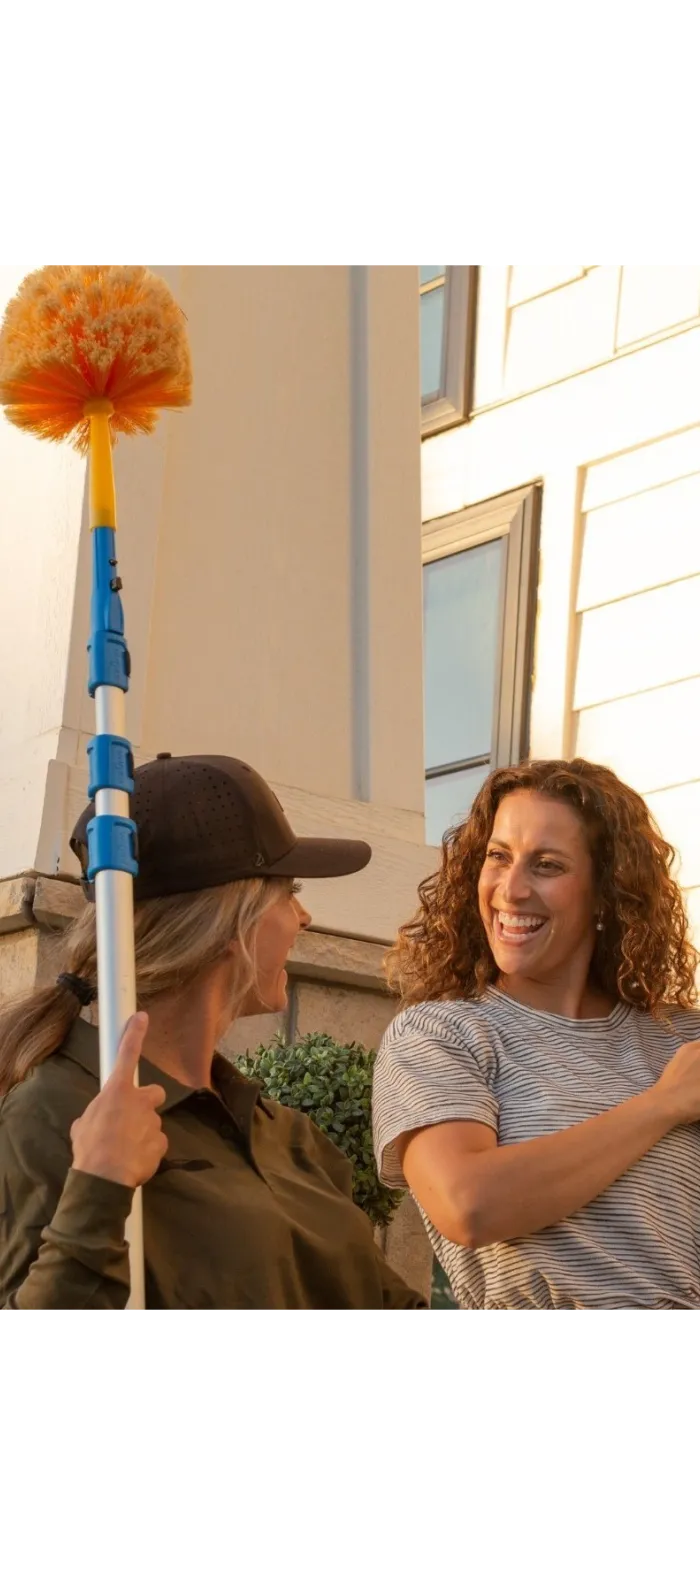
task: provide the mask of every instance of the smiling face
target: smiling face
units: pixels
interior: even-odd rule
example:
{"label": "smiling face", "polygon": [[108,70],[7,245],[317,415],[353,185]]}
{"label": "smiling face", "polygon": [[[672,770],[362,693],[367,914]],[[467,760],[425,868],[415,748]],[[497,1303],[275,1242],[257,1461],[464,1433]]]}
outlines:
{"label": "smiling face", "polygon": [[525,789],[507,793],[498,806],[479,880],[479,910],[493,957],[504,980],[520,978],[539,983],[578,975],[583,983],[588,976],[595,939],[596,898],[593,863],[584,826],[576,812],[565,803]]}

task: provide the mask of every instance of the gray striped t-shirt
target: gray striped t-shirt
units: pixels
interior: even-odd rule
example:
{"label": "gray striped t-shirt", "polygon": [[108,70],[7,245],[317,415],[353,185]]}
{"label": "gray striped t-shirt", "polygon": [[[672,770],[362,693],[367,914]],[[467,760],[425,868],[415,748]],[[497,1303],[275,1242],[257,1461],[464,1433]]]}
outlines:
{"label": "gray striped t-shirt", "polygon": [[[573,1020],[523,1007],[493,988],[478,1000],[433,1002],[409,1007],[396,1017],[383,1037],[377,1060],[373,1095],[375,1144],[381,1178],[392,1187],[406,1185],[394,1145],[401,1133],[442,1122],[464,1120],[481,1122],[492,1128],[505,1145],[563,1130],[613,1107],[652,1086],[680,1044],[700,1037],[700,1011],[671,1012],[664,1024],[620,1003],[604,1020]],[[421,1210],[435,1252],[447,1275],[460,1306],[467,1309],[700,1308],[700,1124],[676,1128],[594,1201],[570,1217],[531,1236],[474,1250],[461,1247],[441,1236]]]}

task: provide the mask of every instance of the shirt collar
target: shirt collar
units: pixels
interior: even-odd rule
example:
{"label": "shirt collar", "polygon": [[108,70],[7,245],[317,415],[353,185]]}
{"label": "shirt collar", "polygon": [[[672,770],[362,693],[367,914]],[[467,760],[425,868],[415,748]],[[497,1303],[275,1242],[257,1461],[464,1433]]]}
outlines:
{"label": "shirt collar", "polygon": [[[227,1059],[217,1052],[212,1066],[212,1081],[216,1092],[244,1131],[249,1131],[254,1109],[259,1100],[260,1085],[240,1074]],[[61,1053],[79,1065],[99,1082],[99,1031],[83,1019],[78,1017],[61,1047]],[[165,1114],[202,1091],[180,1083],[142,1056],[140,1063],[140,1081],[145,1086],[155,1082],[164,1088],[166,1097],[159,1110]]]}

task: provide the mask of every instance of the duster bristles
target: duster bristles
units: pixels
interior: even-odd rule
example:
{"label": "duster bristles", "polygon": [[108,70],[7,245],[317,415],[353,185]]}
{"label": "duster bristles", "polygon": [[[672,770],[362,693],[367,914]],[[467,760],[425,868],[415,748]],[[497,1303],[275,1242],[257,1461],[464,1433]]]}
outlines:
{"label": "duster bristles", "polygon": [[109,399],[113,408],[110,419],[111,435],[153,431],[159,408],[186,406],[191,400],[191,368],[184,316],[164,282],[143,267],[87,267],[49,266],[29,275],[7,308],[0,335],[0,398],[10,422],[36,435],[54,440],[70,439],[80,453],[88,450],[90,425],[86,408],[94,399]]}

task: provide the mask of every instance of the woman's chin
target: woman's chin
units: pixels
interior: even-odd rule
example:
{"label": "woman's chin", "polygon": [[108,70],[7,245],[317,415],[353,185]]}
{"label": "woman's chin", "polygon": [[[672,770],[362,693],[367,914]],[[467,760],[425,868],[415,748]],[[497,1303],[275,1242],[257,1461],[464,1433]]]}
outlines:
{"label": "woman's chin", "polygon": [[494,959],[500,972],[507,973],[516,972],[520,970],[523,965],[523,958],[515,951],[500,946],[496,946],[493,951]]}
{"label": "woman's chin", "polygon": [[256,990],[250,991],[241,1010],[239,1015],[246,1017],[280,1013],[286,1010],[288,1005],[288,977],[285,969],[273,987],[258,994]]}

